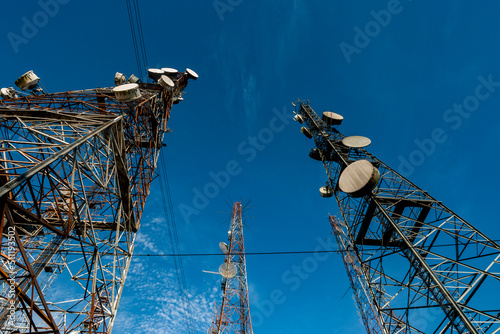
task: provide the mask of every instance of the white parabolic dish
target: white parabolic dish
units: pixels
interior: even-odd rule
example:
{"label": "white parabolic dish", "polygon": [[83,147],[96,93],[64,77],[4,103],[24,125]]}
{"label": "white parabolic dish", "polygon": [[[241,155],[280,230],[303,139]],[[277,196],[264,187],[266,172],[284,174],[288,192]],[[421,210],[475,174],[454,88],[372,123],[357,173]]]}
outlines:
{"label": "white parabolic dish", "polygon": [[342,140],[342,144],[348,147],[355,148],[360,148],[365,147],[371,144],[371,140],[369,138],[362,136],[348,136],[350,137],[346,137]]}
{"label": "white parabolic dish", "polygon": [[341,174],[338,182],[340,190],[348,194],[353,197],[360,197],[367,194],[375,187],[379,180],[380,174],[377,168],[368,160],[359,160],[347,166]]}
{"label": "white parabolic dish", "polygon": [[20,77],[15,81],[15,85],[16,85],[22,90],[32,89],[37,85],[40,80],[40,79],[32,70],[27,72]]}
{"label": "white parabolic dish", "polygon": [[198,75],[195,71],[189,68],[188,69],[187,67],[186,72],[190,78],[195,79],[193,80],[197,80],[199,76]]}
{"label": "white parabolic dish", "polygon": [[128,83],[130,84],[126,84],[115,87],[113,90],[117,99],[118,100],[124,102],[132,101],[140,97],[141,95],[139,88],[139,85],[135,83]]}
{"label": "white parabolic dish", "polygon": [[167,76],[176,76],[178,72],[179,71],[173,68],[161,68],[162,72],[163,70],[164,72]]}
{"label": "white parabolic dish", "polygon": [[175,85],[173,81],[166,75],[163,75],[159,78],[158,82],[162,87],[168,90],[172,90],[172,89]]}
{"label": "white parabolic dish", "polygon": [[322,120],[329,125],[339,125],[341,124],[343,120],[343,116],[340,115],[336,113],[329,111],[325,111],[322,116]]}
{"label": "white parabolic dish", "polygon": [[225,255],[229,254],[229,249],[228,245],[225,242],[221,242],[220,241],[219,246],[223,254]]}
{"label": "white parabolic dish", "polygon": [[237,269],[236,265],[235,265],[232,263],[224,262],[219,268],[219,273],[225,278],[231,278],[235,276],[236,276],[238,270]]}
{"label": "white parabolic dish", "polygon": [[166,74],[165,73],[163,70],[159,69],[151,68],[152,69],[148,69],[148,75],[151,79],[156,80],[158,80],[161,76],[162,75]]}

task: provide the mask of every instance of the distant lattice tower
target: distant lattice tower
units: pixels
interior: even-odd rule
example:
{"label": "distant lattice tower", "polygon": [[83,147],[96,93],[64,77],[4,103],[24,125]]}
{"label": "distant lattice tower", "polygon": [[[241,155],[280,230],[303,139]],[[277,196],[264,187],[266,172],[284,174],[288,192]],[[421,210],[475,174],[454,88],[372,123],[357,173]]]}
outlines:
{"label": "distant lattice tower", "polygon": [[189,78],[196,79],[198,74],[188,68],[184,74],[170,69],[153,70],[148,71],[153,83],[142,83],[134,74],[127,80],[123,74],[117,73],[115,77],[116,88],[102,88],[47,94],[39,83],[39,79],[31,70],[15,82],[21,91],[10,88],[1,88],[0,115],[0,229],[2,233],[0,279],[0,333],[111,333],[134,248],[134,241],[154,173],[172,105],[180,101]]}
{"label": "distant lattice tower", "polygon": [[368,138],[360,136],[344,137],[336,128],[344,118],[334,112],[324,112],[320,119],[306,101],[297,101],[295,121],[305,124],[300,131],[309,138],[313,138],[316,145],[310,152],[310,157],[323,162],[328,178],[327,185],[319,189],[322,197],[335,196],[340,209],[341,219],[329,218],[341,252],[362,321],[368,333],[500,333],[500,246],[438,201],[379,160],[364,149],[371,142]]}
{"label": "distant lattice tower", "polygon": [[230,229],[228,235],[229,245],[223,242],[220,243],[220,248],[225,255],[225,261],[219,268],[219,273],[222,275],[221,288],[223,294],[221,303],[218,309],[216,304],[214,310],[214,318],[212,323],[212,327],[208,329],[208,334],[221,334],[225,333],[246,334],[253,334],[249,306],[247,280],[245,258],[245,251],[243,233],[242,206],[240,201],[233,205]]}

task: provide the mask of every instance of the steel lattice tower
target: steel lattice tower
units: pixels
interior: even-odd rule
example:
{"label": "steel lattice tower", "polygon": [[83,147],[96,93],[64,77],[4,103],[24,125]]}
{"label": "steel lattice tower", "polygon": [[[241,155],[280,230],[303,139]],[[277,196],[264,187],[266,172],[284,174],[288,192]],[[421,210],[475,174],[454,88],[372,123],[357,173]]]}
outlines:
{"label": "steel lattice tower", "polygon": [[222,244],[221,248],[225,254],[225,261],[218,270],[223,276],[221,283],[221,289],[223,294],[221,303],[218,309],[215,304],[214,317],[212,326],[208,331],[209,334],[221,334],[225,333],[246,334],[253,334],[249,306],[244,244],[243,231],[242,208],[241,202],[236,202],[233,206],[230,227],[228,234],[229,245]]}
{"label": "steel lattice tower", "polygon": [[[185,73],[169,73],[170,77],[162,76],[154,83],[125,83],[124,75],[117,73],[115,80],[116,88],[103,88],[47,94],[37,84],[39,79],[30,71],[18,85],[22,90],[31,90],[31,94],[2,89],[4,100],[0,102],[0,229],[2,233],[0,279],[0,333],[111,333],[134,249],[134,241],[151,183],[155,176],[155,169],[172,105],[182,100],[182,92],[190,78],[196,79],[196,73],[187,69]],[[137,77],[133,76],[128,81],[137,82]]]}
{"label": "steel lattice tower", "polygon": [[337,240],[354,293],[354,298],[367,333],[500,333],[500,246],[435,199],[379,160],[364,149],[370,141],[363,137],[345,137],[335,128],[344,119],[339,115],[326,111],[320,119],[309,105],[309,101],[299,101],[296,105],[296,120],[305,125],[301,130],[307,137],[313,138],[316,146],[310,153],[311,157],[323,162],[328,178],[327,185],[319,190],[323,197],[335,196],[340,209],[341,219],[330,217],[330,222]]}

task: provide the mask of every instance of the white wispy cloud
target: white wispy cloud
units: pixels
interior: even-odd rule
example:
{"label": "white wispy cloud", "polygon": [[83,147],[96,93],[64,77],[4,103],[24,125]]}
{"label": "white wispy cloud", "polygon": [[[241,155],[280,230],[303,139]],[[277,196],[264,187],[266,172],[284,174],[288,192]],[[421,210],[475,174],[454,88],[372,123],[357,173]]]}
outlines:
{"label": "white wispy cloud", "polygon": [[250,73],[247,78],[243,81],[242,94],[243,103],[245,114],[247,121],[247,130],[251,133],[253,123],[255,122],[260,104],[260,93],[258,93],[256,79],[254,75]]}
{"label": "white wispy cloud", "polygon": [[151,252],[155,254],[159,253],[159,251],[155,243],[150,236],[141,232],[139,232],[136,236],[135,244],[134,244],[137,251],[141,252]]}
{"label": "white wispy cloud", "polygon": [[[241,5],[238,10],[227,14],[227,20],[224,27],[233,23],[232,29],[221,29],[210,43],[215,46],[209,58],[217,69],[219,79],[224,83],[223,100],[228,116],[237,123],[243,125],[248,133],[253,133],[257,129],[259,116],[268,110],[263,110],[261,100],[269,86],[269,82],[264,82],[263,78],[267,77],[272,73],[276,75],[275,85],[280,86],[284,84],[277,75],[288,69],[290,55],[297,53],[303,46],[296,44],[297,35],[302,34],[308,29],[310,20],[307,2],[303,0],[293,0],[292,6],[288,0],[282,0],[268,3],[263,11],[261,6],[254,4]],[[257,22],[274,22],[277,29],[270,31],[268,26],[255,24]],[[252,38],[247,39],[240,37],[248,32],[250,26]],[[276,16],[277,11],[281,11],[283,15]],[[248,12],[243,15],[244,11]]]}
{"label": "white wispy cloud", "polygon": [[[128,334],[154,333],[159,334],[186,333],[186,319],[187,315],[184,308],[182,295],[180,291],[174,270],[164,267],[159,267],[144,258],[134,258],[125,287],[126,292],[122,299],[115,326],[114,332]],[[210,326],[213,314],[213,302],[216,294],[213,288],[208,288],[204,291],[190,286],[187,295],[189,300],[191,319],[192,324],[197,333],[205,333]]]}

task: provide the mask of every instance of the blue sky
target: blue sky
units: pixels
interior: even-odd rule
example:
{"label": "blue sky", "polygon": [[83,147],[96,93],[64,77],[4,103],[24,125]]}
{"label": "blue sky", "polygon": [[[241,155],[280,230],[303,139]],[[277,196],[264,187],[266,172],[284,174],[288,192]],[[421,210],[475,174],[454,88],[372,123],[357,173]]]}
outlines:
{"label": "blue sky", "polygon": [[[226,236],[230,201],[251,201],[246,220],[245,240],[247,252],[316,250],[335,247],[327,219],[327,214],[339,212],[334,199],[320,198],[318,190],[327,181],[322,165],[307,156],[314,143],[303,136],[298,125],[291,121],[293,99],[309,99],[315,111],[333,110],[346,118],[339,130],[346,135],[365,135],[372,139],[370,151],[494,239],[500,238],[494,212],[497,202],[500,131],[500,28],[497,17],[500,5],[495,1],[474,2],[462,0],[433,2],[416,0],[380,1],[220,0],[232,9],[219,14],[211,1],[140,1],[144,35],[150,67],[193,68],[201,77],[188,85],[184,101],[173,109],[165,154],[182,253],[214,253]],[[137,73],[125,1],[59,0],[57,8],[43,22],[43,1],[21,1],[2,3],[0,87],[12,86],[16,78],[32,68],[49,92],[112,86],[115,72]],[[354,304],[340,257],[334,254],[320,258],[309,255],[247,256],[250,303],[255,333],[363,333]],[[171,258],[134,258],[114,329],[116,333],[182,333],[184,322]],[[213,313],[213,302],[220,299],[218,278],[201,270],[216,270],[223,257],[184,258],[184,268],[198,332],[205,334]],[[153,184],[136,244],[136,254],[170,253],[170,246],[158,183]],[[215,190],[206,203],[192,204],[198,190],[203,193],[215,176],[231,171],[230,178]],[[187,205],[199,211],[191,215],[181,214]],[[25,25],[38,19],[35,31],[27,31]],[[13,43],[13,34],[25,38]],[[431,139],[437,130],[440,140]],[[460,113],[455,105],[465,105]]]}

